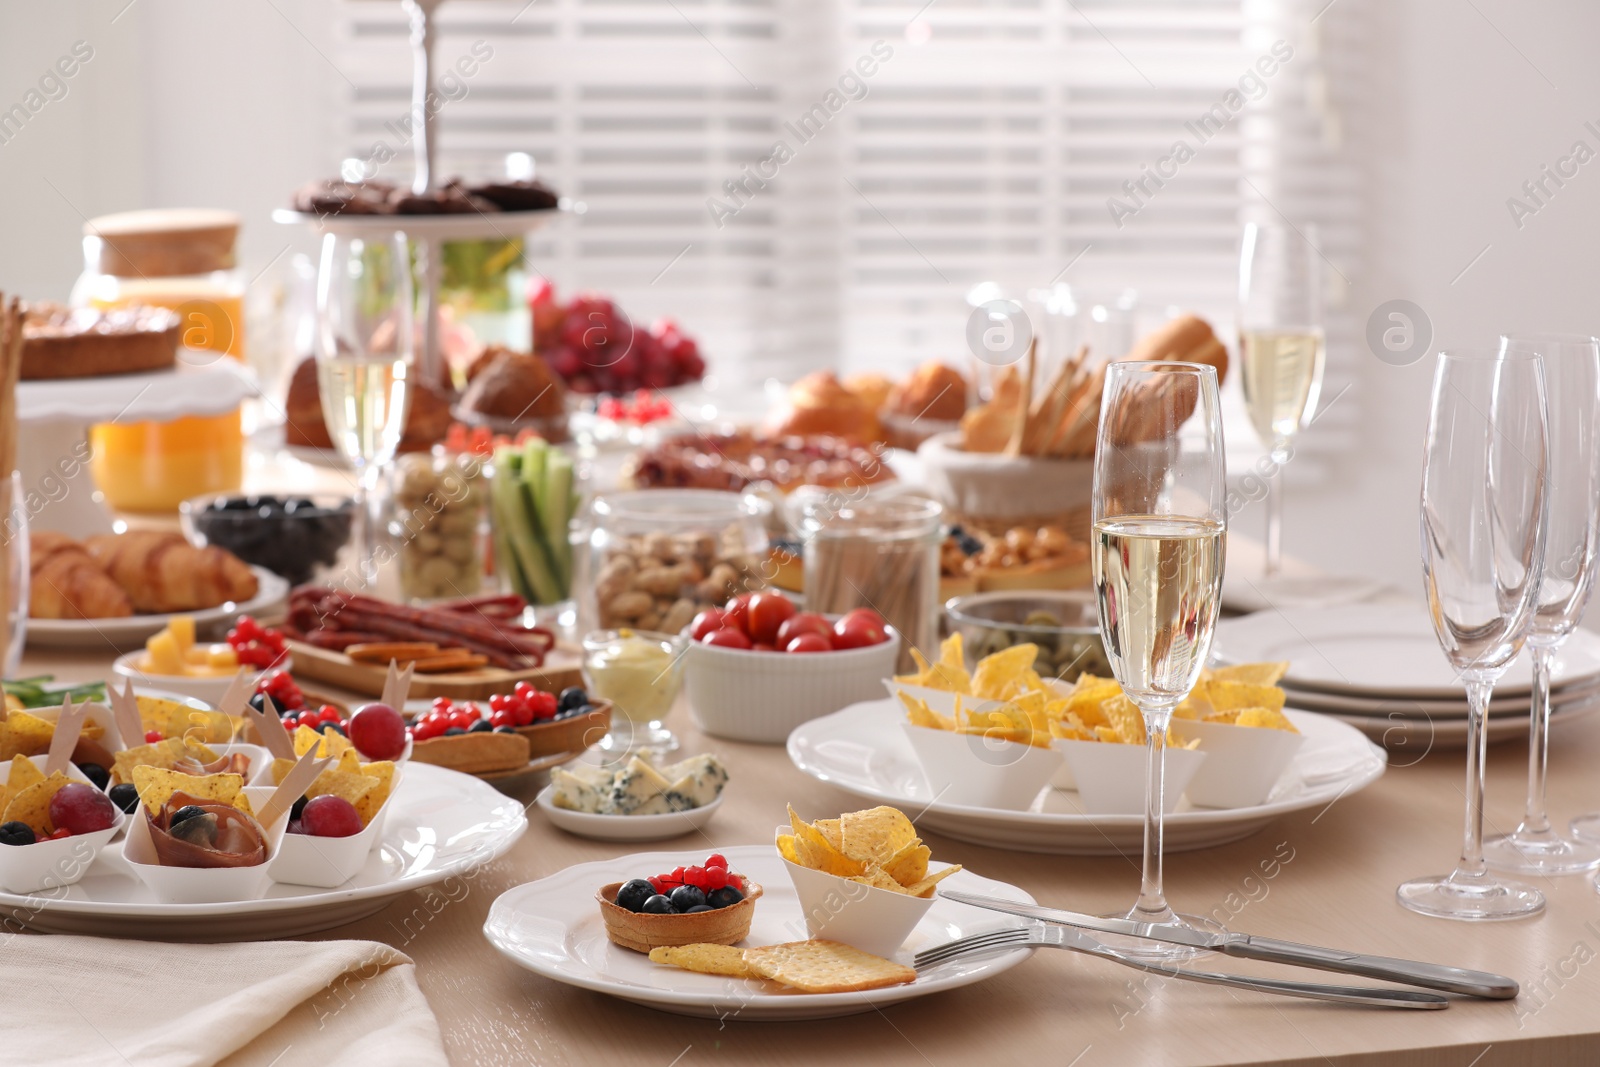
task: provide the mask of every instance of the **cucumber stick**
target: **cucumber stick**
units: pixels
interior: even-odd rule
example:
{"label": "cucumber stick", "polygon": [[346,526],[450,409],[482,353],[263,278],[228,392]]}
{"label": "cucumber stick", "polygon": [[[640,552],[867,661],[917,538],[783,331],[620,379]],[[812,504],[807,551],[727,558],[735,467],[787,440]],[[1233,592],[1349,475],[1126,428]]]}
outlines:
{"label": "cucumber stick", "polygon": [[507,447],[498,450],[492,492],[497,554],[508,560],[507,572],[516,590],[535,604],[551,604],[568,597],[572,578],[572,554],[567,531],[573,511],[573,466],[570,457],[538,438],[530,438],[520,449]]}

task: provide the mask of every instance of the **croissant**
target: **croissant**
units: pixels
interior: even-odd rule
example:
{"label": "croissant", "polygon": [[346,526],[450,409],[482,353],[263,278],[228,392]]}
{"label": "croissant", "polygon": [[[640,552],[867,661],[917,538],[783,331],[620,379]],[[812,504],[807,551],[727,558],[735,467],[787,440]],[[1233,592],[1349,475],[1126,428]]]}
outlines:
{"label": "croissant", "polygon": [[213,546],[197,549],[176,532],[134,531],[91,537],[87,542],[88,550],[126,592],[136,611],[147,613],[173,613],[213,607],[229,601],[244,601],[256,596],[259,581],[247,565],[226,550]]}
{"label": "croissant", "polygon": [[30,616],[43,619],[81,619],[124,617],[131,615],[133,608],[128,596],[79,542],[64,534],[51,531],[35,531],[30,534]]}

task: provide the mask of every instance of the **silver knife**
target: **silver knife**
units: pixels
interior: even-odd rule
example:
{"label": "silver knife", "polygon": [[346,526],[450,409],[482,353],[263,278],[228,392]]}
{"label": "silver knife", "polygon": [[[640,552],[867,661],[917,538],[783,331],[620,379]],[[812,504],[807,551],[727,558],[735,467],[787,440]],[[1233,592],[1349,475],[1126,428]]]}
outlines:
{"label": "silver knife", "polygon": [[1235,957],[1357,975],[1487,999],[1514,999],[1520,988],[1515,979],[1495,974],[1428,963],[1331,949],[1233,932],[1214,934],[1191,928],[1144,923],[1124,919],[1099,917],[941,888],[938,896],[986,909],[1057,924],[1216,951]]}

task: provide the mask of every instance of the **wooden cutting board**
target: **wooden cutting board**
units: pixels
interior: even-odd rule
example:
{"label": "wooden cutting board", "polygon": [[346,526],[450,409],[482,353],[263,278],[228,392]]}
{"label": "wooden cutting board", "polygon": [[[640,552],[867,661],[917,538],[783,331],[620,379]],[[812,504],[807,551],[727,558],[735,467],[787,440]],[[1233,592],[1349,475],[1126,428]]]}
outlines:
{"label": "wooden cutting board", "polygon": [[[572,685],[582,686],[581,653],[573,647],[558,645],[548,655],[543,666],[516,671],[492,667],[442,674],[414,674],[409,697],[429,699],[439,696],[463,700],[484,700],[498,693],[509,693],[518,681],[527,681],[544,690],[555,692]],[[342,653],[290,640],[287,643],[293,659],[293,673],[297,678],[318,681],[370,696],[381,696],[387,668],[357,662]]]}

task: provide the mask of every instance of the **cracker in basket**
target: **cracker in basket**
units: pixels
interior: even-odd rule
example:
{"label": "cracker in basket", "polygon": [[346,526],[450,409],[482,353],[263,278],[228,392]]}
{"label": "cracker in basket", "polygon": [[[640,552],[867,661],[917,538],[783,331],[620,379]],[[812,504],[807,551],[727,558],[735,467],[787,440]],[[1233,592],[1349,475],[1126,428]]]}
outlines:
{"label": "cracker in basket", "polygon": [[751,977],[752,973],[744,960],[744,950],[735,947],[716,944],[692,944],[683,946],[662,946],[651,949],[649,957],[652,962],[676,967],[698,973],[731,977]]}
{"label": "cracker in basket", "polygon": [[836,942],[821,940],[810,940],[743,950],[744,961],[753,974],[771,979],[805,992],[820,993],[853,992],[909,983],[915,980],[917,973],[913,969]]}

